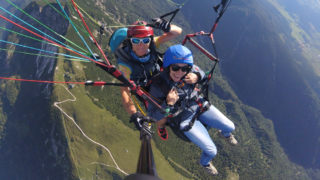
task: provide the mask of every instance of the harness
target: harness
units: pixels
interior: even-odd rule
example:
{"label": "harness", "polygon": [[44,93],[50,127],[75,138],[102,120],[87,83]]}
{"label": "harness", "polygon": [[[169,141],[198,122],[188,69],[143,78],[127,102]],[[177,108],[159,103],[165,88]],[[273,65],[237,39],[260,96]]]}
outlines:
{"label": "harness", "polygon": [[[150,53],[150,57],[149,61],[143,63],[133,58],[129,52],[130,50],[128,46],[122,46],[124,47],[117,48],[115,52],[115,56],[123,61],[131,67],[132,71],[130,78],[133,81],[138,85],[143,88],[144,92],[149,92],[151,81],[152,83],[151,78],[155,75],[159,74],[161,70],[162,64],[163,64],[162,59],[163,54],[160,53],[156,51],[151,51]],[[148,107],[149,102],[143,98],[139,96],[136,96],[139,101],[143,103],[146,108]],[[137,105],[141,112],[143,112],[143,111],[139,104],[136,100],[137,99],[133,98],[134,101],[136,105]]]}
{"label": "harness", "polygon": [[[167,124],[172,130],[176,135],[176,136],[185,141],[191,142],[190,141],[186,135],[185,137],[184,131],[189,131],[192,127],[194,123],[202,113],[206,112],[209,108],[211,104],[204,98],[200,96],[201,91],[197,91],[196,90],[197,95],[190,99],[189,99],[185,102],[177,101],[178,106],[179,107],[175,106],[169,109],[171,109],[171,113],[167,116],[168,122],[167,120]],[[182,129],[180,129],[181,117],[179,117],[185,108],[187,108],[186,104],[188,104],[193,101],[198,105],[198,106],[196,114],[193,117],[189,124]],[[166,95],[170,91],[171,87],[169,86],[168,85],[166,80],[159,74],[152,79],[157,85],[160,89],[162,93]],[[174,86],[177,88],[183,88],[178,86],[184,86],[183,82],[179,83],[181,84]],[[166,100],[166,97],[162,97],[164,98],[159,99],[160,104]],[[195,89],[191,92],[194,93]]]}
{"label": "harness", "polygon": [[146,62],[143,63],[135,59],[131,56],[129,52],[131,50],[127,47],[122,47],[124,48],[118,48],[115,52],[115,56],[123,61],[131,67],[132,71],[130,78],[132,80],[138,85],[142,87],[146,87],[150,85],[150,81],[152,77],[160,72],[160,68],[162,64],[162,57],[160,53],[151,51],[150,54],[150,59]]}
{"label": "harness", "polygon": [[192,119],[187,126],[186,126],[182,129],[180,130],[185,131],[189,131],[192,127],[194,124],[194,123],[196,120],[200,115],[208,110],[211,104],[210,105],[209,101],[203,101],[203,102],[199,99],[198,98],[195,102],[197,103],[199,107],[199,111],[194,115]]}

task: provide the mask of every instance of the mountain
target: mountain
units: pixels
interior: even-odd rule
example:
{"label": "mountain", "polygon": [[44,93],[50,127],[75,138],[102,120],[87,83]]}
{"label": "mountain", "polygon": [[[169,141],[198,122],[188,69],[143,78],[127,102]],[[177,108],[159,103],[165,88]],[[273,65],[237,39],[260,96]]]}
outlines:
{"label": "mountain", "polygon": [[[320,179],[317,144],[319,136],[318,117],[319,107],[317,79],[314,56],[316,49],[303,49],[299,40],[300,36],[292,33],[295,11],[284,8],[290,1],[259,1],[233,1],[219,24],[215,36],[220,59],[220,66],[216,71],[210,90],[211,102],[236,123],[235,134],[240,143],[235,147],[228,145],[219,136],[216,130],[209,131],[218,148],[218,154],[213,161],[220,174],[215,179]],[[25,83],[0,80],[0,179],[122,179],[126,173],[135,173],[140,146],[139,134],[128,121],[129,116],[122,110],[119,87],[84,87],[80,85],[53,85]],[[103,80],[109,82],[115,81],[110,75],[99,69],[92,63],[68,61],[58,54],[57,59],[21,54],[17,51],[29,51],[21,47],[0,43],[1,48],[15,49],[15,53],[3,50],[0,55],[0,75],[29,79],[37,79],[63,81]],[[175,9],[178,5],[171,1],[141,0],[89,1],[76,1],[95,21],[85,18],[94,35],[99,39],[111,63],[116,61],[106,45],[114,28],[108,27],[103,35],[99,35],[99,23],[104,22],[107,26],[120,25],[127,25],[138,19],[149,20]],[[198,163],[200,152],[195,145],[180,140],[169,130],[169,140],[164,142],[154,134],[152,145],[158,174],[163,179],[209,179]],[[212,8],[218,1],[204,0],[200,1],[187,1],[172,22],[182,27],[184,31],[182,36],[160,48],[163,52],[169,44],[179,43],[186,34],[211,29],[215,15]],[[24,10],[86,50],[85,47],[69,23],[55,10],[60,10],[58,5],[39,1],[28,5]],[[2,39],[61,53],[67,53],[64,49],[31,40],[9,32],[4,32]],[[65,3],[65,8],[86,41],[90,41],[70,3]],[[189,44],[186,45],[194,51],[196,63],[206,70],[213,64]],[[296,32],[306,32],[301,36],[315,38],[318,34],[305,30],[296,24]],[[17,11],[17,15],[49,34],[53,34]],[[204,38],[196,38],[200,43],[211,49]],[[25,32],[7,24],[8,29]],[[93,44],[89,43],[90,47],[98,52]],[[186,1],[174,1],[181,4]],[[304,4],[301,0],[295,3]]]}
{"label": "mountain", "polygon": [[[235,92],[243,102],[260,110],[267,117],[273,120],[278,138],[291,160],[308,168],[319,168],[319,139],[320,135],[319,116],[319,55],[319,24],[316,20],[320,17],[319,10],[319,1],[270,1],[266,2],[246,1],[234,1],[226,14],[217,31],[216,40],[221,58],[221,70]],[[192,25],[198,29],[209,29],[207,23],[211,17],[207,14],[213,9],[205,3],[201,6],[191,2],[189,6],[198,8],[186,9],[185,13]],[[190,11],[196,11],[198,16],[192,16]],[[211,45],[203,43],[207,46]]]}
{"label": "mountain", "polygon": [[[66,145],[66,140],[59,135],[64,134],[61,122],[56,121],[50,117],[51,99],[52,85],[23,83],[12,81],[5,82],[1,80],[0,96],[1,94],[0,107],[0,155],[0,179],[46,179],[54,176],[58,179],[70,179],[70,170],[71,165],[65,155],[67,150]],[[0,71],[1,76],[12,76],[16,78],[47,80],[53,80],[54,69],[56,62],[51,59],[40,56],[36,57],[10,51],[1,51],[1,66]],[[50,7],[44,7],[40,13],[40,7],[35,3],[30,3],[24,10],[41,21],[47,21],[55,24],[54,30],[61,34],[65,34],[69,23],[62,19],[56,19],[56,14]],[[49,51],[57,51],[57,47],[35,41],[10,33],[6,32],[4,33],[9,34],[1,39]],[[26,51],[25,48],[2,43],[0,48],[18,51]],[[21,30],[13,26],[7,25],[7,28],[22,33],[26,33]],[[31,24],[47,33],[49,33],[36,23],[30,22]],[[27,19],[20,14],[17,14],[25,20]],[[36,52],[28,50],[29,53]]]}
{"label": "mountain", "polygon": [[[224,55],[229,60],[222,62],[222,70],[226,75],[239,97],[243,102],[259,109],[267,117],[273,120],[278,138],[281,144],[284,148],[290,159],[305,167],[314,168],[319,168],[319,143],[320,133],[319,118],[320,106],[318,86],[318,76],[311,62],[316,60],[309,59],[311,58],[305,55],[305,51],[298,48],[301,43],[295,36],[307,34],[311,37],[316,35],[304,30],[302,25],[298,30],[293,28],[290,21],[279,12],[279,7],[274,8],[273,4],[250,2],[246,2],[241,3],[241,7],[250,6],[256,7],[256,11],[243,11],[243,9],[230,9],[234,12],[225,17],[231,20],[225,20],[227,29],[232,27],[232,32],[225,31],[218,37],[227,37],[232,35],[236,40],[236,44],[221,45],[226,49],[231,49],[231,53],[226,51]],[[235,18],[239,19],[236,26],[232,22]],[[300,32],[297,35],[295,31]]]}

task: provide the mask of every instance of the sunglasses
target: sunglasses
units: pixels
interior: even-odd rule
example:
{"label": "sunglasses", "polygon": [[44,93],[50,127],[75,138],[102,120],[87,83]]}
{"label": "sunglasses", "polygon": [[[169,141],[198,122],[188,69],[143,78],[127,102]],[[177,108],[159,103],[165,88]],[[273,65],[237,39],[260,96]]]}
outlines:
{"label": "sunglasses", "polygon": [[145,37],[147,38],[130,38],[132,44],[138,44],[142,42],[143,44],[147,44],[150,43],[151,39],[150,37]]}
{"label": "sunglasses", "polygon": [[192,67],[187,65],[188,66],[179,67],[181,66],[175,65],[171,65],[171,69],[174,71],[179,71],[181,69],[182,72],[186,72],[190,71]]}

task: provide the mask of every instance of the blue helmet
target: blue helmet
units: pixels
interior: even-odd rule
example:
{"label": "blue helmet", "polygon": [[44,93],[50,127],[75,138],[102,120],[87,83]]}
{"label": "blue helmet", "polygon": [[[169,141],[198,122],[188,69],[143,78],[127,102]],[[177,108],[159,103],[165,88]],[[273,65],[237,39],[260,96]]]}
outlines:
{"label": "blue helmet", "polygon": [[174,45],[168,48],[166,52],[165,53],[163,61],[163,67],[165,68],[171,65],[171,64],[182,63],[187,64],[191,66],[193,66],[193,59],[192,52],[186,47],[180,44],[176,45]]}

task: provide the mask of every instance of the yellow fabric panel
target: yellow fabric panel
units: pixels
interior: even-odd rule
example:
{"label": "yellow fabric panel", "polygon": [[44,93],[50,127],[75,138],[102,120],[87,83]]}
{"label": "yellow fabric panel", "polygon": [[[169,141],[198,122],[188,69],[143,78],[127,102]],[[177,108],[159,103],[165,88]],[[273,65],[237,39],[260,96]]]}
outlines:
{"label": "yellow fabric panel", "polygon": [[131,72],[132,72],[130,68],[131,67],[126,66],[128,65],[122,64],[118,64],[118,68],[123,74],[127,79],[130,79]]}
{"label": "yellow fabric panel", "polygon": [[156,36],[155,38],[154,36],[154,42],[157,49],[160,45],[159,41],[158,40],[160,36]]}

